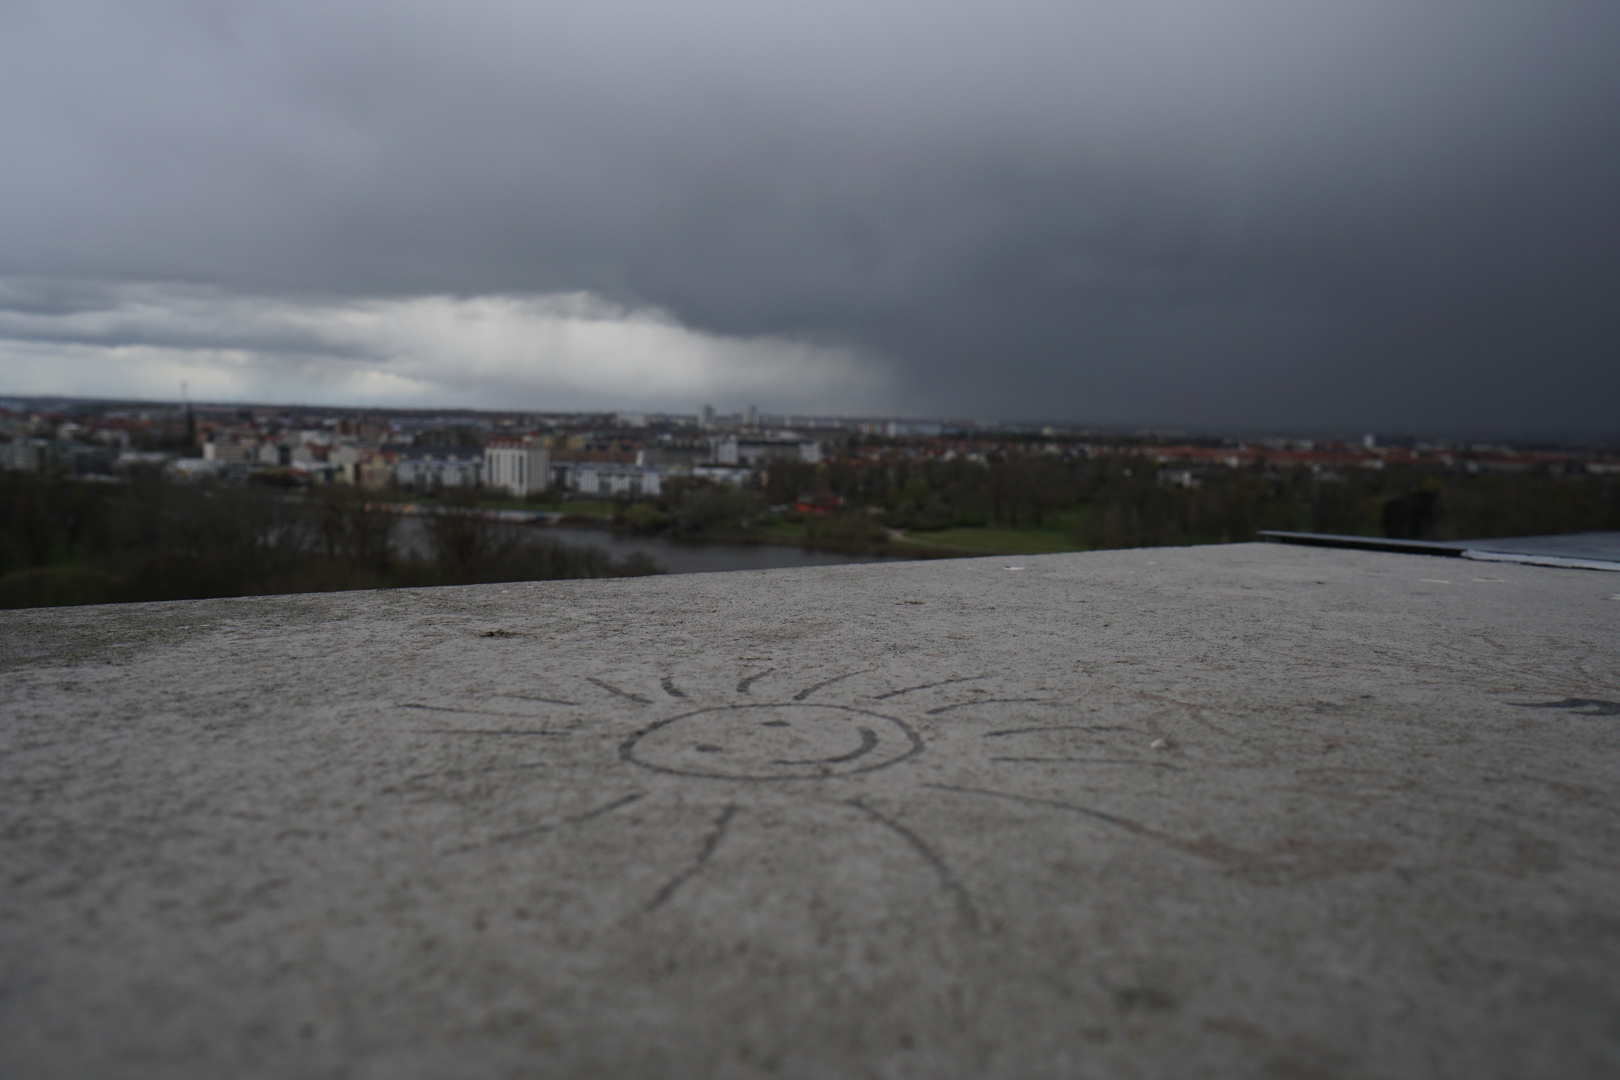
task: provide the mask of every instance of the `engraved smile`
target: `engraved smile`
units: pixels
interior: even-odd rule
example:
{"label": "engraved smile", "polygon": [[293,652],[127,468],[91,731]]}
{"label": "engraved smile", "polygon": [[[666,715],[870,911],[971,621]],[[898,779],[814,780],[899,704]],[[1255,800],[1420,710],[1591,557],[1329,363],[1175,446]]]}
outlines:
{"label": "engraved smile", "polygon": [[854,760],[870,752],[878,746],[879,740],[875,732],[868,728],[862,726],[859,730],[861,737],[860,745],[854,750],[842,755],[813,759],[776,759],[774,764],[795,766],[800,765],[816,765],[841,763]]}

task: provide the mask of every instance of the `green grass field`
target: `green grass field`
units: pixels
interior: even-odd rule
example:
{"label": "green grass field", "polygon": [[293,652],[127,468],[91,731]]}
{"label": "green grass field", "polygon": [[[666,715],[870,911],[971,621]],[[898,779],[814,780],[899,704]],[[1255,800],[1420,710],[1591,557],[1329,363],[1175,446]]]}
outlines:
{"label": "green grass field", "polygon": [[946,547],[989,554],[1039,554],[1083,550],[1070,537],[1067,529],[1052,528],[954,527],[944,530],[905,535],[906,541],[922,546]]}
{"label": "green grass field", "polygon": [[[957,527],[936,531],[904,533],[900,544],[927,549],[948,549],[954,552],[1011,555],[1052,553],[1083,549],[1070,538],[1076,513],[1052,515],[1042,527]],[[780,521],[753,526],[750,532],[779,541],[803,540],[806,535],[805,524]]]}
{"label": "green grass field", "polygon": [[1081,510],[1072,510],[1049,515],[1041,526],[957,526],[941,530],[905,534],[905,541],[921,547],[941,547],[986,554],[1029,555],[1084,550],[1072,537]]}

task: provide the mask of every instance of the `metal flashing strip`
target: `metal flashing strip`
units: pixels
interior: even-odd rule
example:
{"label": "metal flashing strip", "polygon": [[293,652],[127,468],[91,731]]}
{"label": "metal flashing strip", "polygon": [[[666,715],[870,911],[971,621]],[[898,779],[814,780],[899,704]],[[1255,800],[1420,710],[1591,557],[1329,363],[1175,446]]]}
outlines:
{"label": "metal flashing strip", "polygon": [[[1620,572],[1620,560],[1602,557],[1590,558],[1533,550],[1568,538],[1538,537],[1444,542],[1269,530],[1258,533],[1267,542],[1461,558],[1480,561],[1501,562],[1550,567]],[[1575,534],[1579,536],[1610,536],[1614,534]]]}
{"label": "metal flashing strip", "polygon": [[1550,555],[1469,549],[1462,552],[1464,558],[1483,561],[1516,563],[1529,565],[1620,572],[1620,562],[1603,560],[1581,559]]}
{"label": "metal flashing strip", "polygon": [[1449,557],[1462,557],[1466,548],[1460,543],[1385,538],[1338,534],[1328,534],[1274,530],[1263,530],[1258,533],[1266,542],[1379,551]]}

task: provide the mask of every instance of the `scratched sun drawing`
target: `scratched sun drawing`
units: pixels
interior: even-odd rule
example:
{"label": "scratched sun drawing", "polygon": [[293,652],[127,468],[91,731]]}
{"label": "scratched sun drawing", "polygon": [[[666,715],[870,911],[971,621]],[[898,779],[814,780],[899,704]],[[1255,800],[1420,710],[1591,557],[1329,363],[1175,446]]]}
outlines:
{"label": "scratched sun drawing", "polygon": [[[1191,858],[1213,869],[1268,882],[1365,868],[1389,857],[1379,845],[1352,838],[1283,838],[1267,845],[1234,844],[1203,832],[1195,837],[1150,824],[1138,798],[1136,812],[1109,803],[1188,782],[1190,773],[1239,761],[1242,739],[1196,704],[1138,690],[1125,699],[1089,702],[1076,687],[1024,689],[993,672],[903,681],[876,667],[807,677],[779,667],[736,671],[730,681],[651,674],[552,676],[544,685],[482,690],[447,700],[400,701],[396,708],[423,721],[408,729],[459,764],[406,777],[403,791],[458,806],[470,815],[460,853],[550,844],[579,828],[602,828],[616,819],[651,830],[667,871],[660,881],[625,885],[631,908],[654,914],[680,895],[701,888],[706,869],[750,815],[772,828],[812,832],[811,820],[889,838],[885,858],[916,887],[945,895],[963,927],[976,931],[984,920],[969,880],[943,853],[952,837],[938,834],[965,819],[939,810],[940,800],[1001,805],[1065,830],[1075,825]],[[1580,716],[1608,716],[1620,709],[1615,702],[1570,698],[1510,705]],[[1178,751],[1177,731],[1201,743],[1196,762]],[[539,789],[556,796],[537,804],[522,797]],[[1128,783],[1093,784],[1105,776]]]}
{"label": "scratched sun drawing", "polygon": [[[992,800],[1085,819],[1093,825],[1205,855],[1212,849],[1159,831],[1106,810],[1030,793],[1029,779],[1094,766],[1162,774],[1182,769],[1160,752],[1165,742],[1151,723],[1115,723],[1056,691],[1021,692],[990,672],[899,682],[877,668],[798,677],[787,669],[738,670],[730,680],[685,680],[675,675],[580,675],[549,679],[544,686],[483,693],[453,701],[414,700],[398,704],[424,722],[414,732],[473,744],[462,768],[415,777],[421,785],[480,785],[479,790],[534,784],[567,768],[559,755],[570,744],[593,782],[568,789],[574,804],[531,815],[515,827],[490,827],[486,839],[461,848],[547,843],[587,824],[598,827],[624,813],[664,824],[675,833],[662,842],[683,853],[684,863],[636,902],[643,912],[655,912],[678,895],[701,887],[702,875],[740,821],[780,806],[837,810],[844,828],[873,830],[899,841],[901,872],[933,879],[916,884],[944,890],[961,924],[973,930],[981,924],[980,904],[941,851],[940,839],[907,822],[909,810],[942,798]],[[1000,787],[942,782],[940,756],[989,767]],[[883,784],[872,790],[857,781],[880,775]],[[693,803],[706,807],[701,822],[691,817]]]}

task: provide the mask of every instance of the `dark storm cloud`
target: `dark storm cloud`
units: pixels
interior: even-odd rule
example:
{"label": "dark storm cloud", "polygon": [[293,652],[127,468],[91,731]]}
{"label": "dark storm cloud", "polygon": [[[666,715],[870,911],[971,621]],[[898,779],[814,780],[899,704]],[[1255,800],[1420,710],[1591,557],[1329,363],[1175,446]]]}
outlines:
{"label": "dark storm cloud", "polygon": [[706,333],[810,339],[891,358],[908,411],[1131,423],[1611,432],[1620,391],[1620,209],[1620,8],[1611,3],[1370,2],[868,3],[256,3],[0,4],[0,273],[51,280],[17,305],[95,304],[82,282],[185,281],[235,293],[363,298],[593,291],[620,303],[658,305]]}

